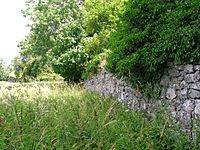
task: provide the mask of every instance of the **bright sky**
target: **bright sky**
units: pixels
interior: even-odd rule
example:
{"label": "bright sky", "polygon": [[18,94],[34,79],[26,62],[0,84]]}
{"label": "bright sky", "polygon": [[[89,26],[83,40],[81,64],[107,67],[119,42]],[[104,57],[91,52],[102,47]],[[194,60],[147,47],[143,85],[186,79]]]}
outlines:
{"label": "bright sky", "polygon": [[5,61],[6,59],[6,64],[9,64],[12,59],[19,53],[19,48],[17,48],[17,44],[22,40],[23,40],[25,36],[28,32],[28,28],[25,27],[27,23],[26,20],[21,13],[21,8],[22,10],[25,6],[25,0],[1,0],[0,3],[0,57],[2,57]]}

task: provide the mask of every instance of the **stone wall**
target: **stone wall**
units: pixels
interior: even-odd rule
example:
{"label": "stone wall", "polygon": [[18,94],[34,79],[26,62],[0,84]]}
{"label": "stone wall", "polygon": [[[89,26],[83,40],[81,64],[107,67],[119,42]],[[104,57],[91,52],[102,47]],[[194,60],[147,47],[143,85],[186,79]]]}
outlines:
{"label": "stone wall", "polygon": [[118,79],[112,74],[106,71],[101,71],[96,75],[92,77],[84,83],[85,87],[90,90],[99,92],[103,95],[111,95],[117,98],[120,102],[125,103],[132,109],[140,109],[145,110],[149,112],[156,107],[161,107],[163,102],[164,101],[168,103],[168,108],[172,116],[176,122],[181,124],[189,135],[193,138],[195,138],[193,134],[194,127],[193,122],[200,119],[200,64],[196,64],[192,65],[179,65],[167,68],[162,78],[159,83],[159,86],[161,90],[161,94],[159,99],[155,100],[151,100],[144,97],[137,89],[133,89],[130,84],[126,82],[122,79]]}
{"label": "stone wall", "polygon": [[200,116],[200,67],[199,63],[194,65],[180,65],[168,68],[165,73],[160,82],[160,87],[161,85],[162,89],[161,99],[166,99],[169,103],[169,109],[171,113],[173,118],[182,125],[183,125],[187,132],[190,133],[192,138],[195,138],[192,131],[194,130],[194,126],[193,122],[196,120],[199,120]]}
{"label": "stone wall", "polygon": [[137,107],[135,108],[140,107],[140,99],[142,99],[142,95],[135,89],[134,89],[126,82],[122,80],[124,79],[117,79],[114,75],[110,73],[105,71],[102,71],[97,74],[97,75],[86,81],[85,82],[85,87],[90,90],[99,92],[104,96],[110,95],[110,94],[118,99],[120,102],[128,104],[130,108]]}

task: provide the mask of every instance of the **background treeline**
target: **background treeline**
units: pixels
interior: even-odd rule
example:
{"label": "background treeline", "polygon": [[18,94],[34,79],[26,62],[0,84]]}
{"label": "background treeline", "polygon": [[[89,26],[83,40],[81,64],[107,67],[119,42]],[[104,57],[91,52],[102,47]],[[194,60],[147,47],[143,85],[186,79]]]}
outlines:
{"label": "background treeline", "polygon": [[0,81],[7,80],[7,79],[9,75],[9,70],[6,66],[4,61],[1,57],[0,60]]}
{"label": "background treeline", "polygon": [[19,45],[21,49],[19,56],[14,59],[13,64],[13,68],[15,72],[16,78],[26,81],[35,80],[59,80],[63,78],[67,81],[77,82],[81,80],[89,77],[100,69],[105,68],[119,76],[127,77],[132,82],[145,83],[155,81],[160,78],[164,69],[169,62],[178,63],[190,63],[198,61],[200,57],[199,49],[200,39],[200,1],[198,0],[111,0],[87,0],[78,2],[74,0],[38,0],[26,0],[26,7],[23,11],[24,16],[29,19],[29,23],[30,32],[26,37]]}

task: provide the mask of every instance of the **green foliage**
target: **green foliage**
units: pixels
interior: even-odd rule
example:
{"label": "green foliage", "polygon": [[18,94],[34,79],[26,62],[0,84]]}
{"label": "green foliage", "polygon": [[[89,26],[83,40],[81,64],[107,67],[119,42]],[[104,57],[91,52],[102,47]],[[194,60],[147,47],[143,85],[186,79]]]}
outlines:
{"label": "green foliage", "polygon": [[92,36],[96,33],[97,34],[107,30],[108,29],[112,28],[118,19],[118,15],[120,14],[123,9],[124,1],[126,0],[85,0],[83,4],[83,14],[84,16],[83,21],[83,25],[85,29],[86,35],[91,36]]}
{"label": "green foliage", "polygon": [[56,73],[60,73],[61,75],[62,76],[69,81],[73,81],[77,82],[80,81],[82,74],[82,73],[84,70],[84,65],[86,61],[88,56],[82,49],[82,47],[76,47],[71,49],[67,52],[59,56],[55,56],[55,58],[53,60],[53,69],[54,69]]}
{"label": "green foliage", "polygon": [[[21,49],[20,54],[20,59],[21,76],[24,78],[28,78],[32,79],[36,78],[45,70],[44,66],[52,69],[54,72],[59,74],[68,81],[80,81],[81,77],[93,74],[98,69],[97,58],[101,58],[101,54],[105,54],[109,51],[108,44],[108,40],[110,33],[114,28],[119,18],[118,16],[122,13],[125,0],[85,0],[82,4],[78,6],[75,0],[64,1],[62,0],[47,1],[43,0],[38,1],[34,0],[27,0],[26,7],[23,11],[24,16],[30,20],[30,34],[18,45]],[[87,72],[91,70],[91,73]],[[103,60],[98,60],[100,62]]]}
{"label": "green foliage", "polygon": [[110,41],[110,46],[112,50],[111,54],[108,59],[108,69],[117,75],[126,77],[134,83],[144,83],[157,81],[161,76],[165,67],[166,67],[169,62],[178,63],[192,63],[199,60],[200,56],[200,37],[200,0],[194,0],[187,1],[175,0],[159,1],[155,0],[129,0],[125,6],[125,10],[117,27],[117,31],[112,33]]}
{"label": "green foliage", "polygon": [[4,77],[4,66],[3,59],[0,59],[0,79],[1,81]]}
{"label": "green foliage", "polygon": [[11,70],[14,71],[15,76],[18,81],[22,81],[26,82],[35,80],[39,74],[41,74],[44,69],[46,70],[48,68],[43,61],[40,60],[43,58],[39,57],[40,56],[33,58],[35,57],[29,58],[31,57],[24,57],[20,56],[22,57],[15,57],[12,62],[12,66]]}
{"label": "green foliage", "polygon": [[[9,94],[4,94],[0,93],[0,149],[81,149],[79,150],[88,149],[97,149],[136,150],[159,149],[174,150],[172,149],[183,150],[198,149],[189,139],[178,126],[174,124],[165,110],[160,110],[156,112],[154,117],[152,118],[144,113],[131,111],[124,106],[110,98],[103,98],[97,94],[86,91],[79,86],[75,86],[63,84],[42,83],[34,84],[29,83],[27,84],[18,84],[11,86],[9,84]],[[6,85],[1,85],[2,90],[7,89]]]}
{"label": "green foliage", "polygon": [[8,79],[7,78],[9,73],[7,68],[6,67],[4,62],[2,58],[0,58],[0,81]]}
{"label": "green foliage", "polygon": [[108,44],[108,39],[111,31],[114,30],[116,23],[119,19],[119,14],[122,12],[124,3],[125,0],[85,0],[82,7],[83,16],[83,20],[82,21],[85,35],[82,39],[82,42],[84,46],[85,51],[88,55],[89,57],[89,61],[86,65],[86,70],[83,76],[87,78],[98,70],[98,64],[103,60],[100,60],[101,56],[101,52],[103,55],[109,51]]}
{"label": "green foliage", "polygon": [[53,70],[44,70],[46,71],[42,71],[42,73],[37,76],[38,77],[33,80],[38,81],[48,81],[52,82],[59,81],[59,82],[64,81],[64,78],[58,74],[57,74],[53,72],[51,71]]}
{"label": "green foliage", "polygon": [[[29,71],[23,74],[28,74],[34,78],[35,78],[45,69],[46,65],[51,68],[52,67],[55,72],[62,75],[66,80],[79,80],[81,76],[79,75],[83,70],[83,63],[86,56],[83,50],[81,53],[79,47],[83,29],[81,23],[81,13],[79,8],[75,0],[64,1],[62,0],[54,0],[48,1],[42,0],[38,1],[34,0],[27,0],[26,4],[26,8],[23,12],[25,17],[29,18],[30,22],[29,26],[31,31],[24,41],[22,41],[19,45],[21,49],[21,57],[26,59],[24,67]],[[77,54],[79,56],[73,56]]]}
{"label": "green foliage", "polygon": [[[51,67],[50,67],[42,61],[38,60],[42,58],[39,57],[30,59],[23,58],[25,59],[19,57],[15,57],[12,62],[12,65],[11,70],[14,75],[16,79],[16,81],[26,82],[37,81],[60,81],[64,80],[60,75],[55,73],[52,69]],[[40,66],[39,68],[37,67]]]}
{"label": "green foliage", "polygon": [[105,64],[103,64],[105,61],[108,54],[108,52],[103,52],[105,53],[101,53],[99,54],[94,56],[93,59],[92,59],[86,64],[87,66],[82,76],[83,79],[87,79],[93,75],[97,73],[101,70],[104,69]]}
{"label": "green foliage", "polygon": [[[65,0],[53,0],[49,1],[43,0],[38,1],[34,0],[27,0],[26,4],[26,8],[23,12],[24,16],[29,18],[30,22],[29,26],[31,31],[29,35],[19,45],[21,49],[20,54],[21,77],[26,78],[37,78],[46,68],[50,68],[54,73],[58,73],[68,81],[80,81],[82,77],[87,78],[98,70],[99,64],[109,55],[107,68],[112,72],[120,76],[126,77],[134,83],[136,82],[140,84],[157,81],[162,75],[164,69],[169,62],[180,63],[189,63],[198,61],[200,56],[199,51],[199,37],[200,33],[199,18],[199,0],[184,1],[178,0],[157,1],[153,0],[85,0],[82,4],[78,6],[76,0],[63,1]],[[102,57],[105,53],[107,56]]]}

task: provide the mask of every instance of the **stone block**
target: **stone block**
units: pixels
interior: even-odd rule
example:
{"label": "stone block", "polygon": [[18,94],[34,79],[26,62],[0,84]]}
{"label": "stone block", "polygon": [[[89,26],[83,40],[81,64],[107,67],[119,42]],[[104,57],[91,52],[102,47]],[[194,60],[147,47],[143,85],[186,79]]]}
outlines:
{"label": "stone block", "polygon": [[194,71],[200,71],[200,65],[194,65]]}
{"label": "stone block", "polygon": [[186,100],[183,104],[183,110],[189,113],[192,113],[190,112],[194,111],[194,102],[195,104],[194,100]]}
{"label": "stone block", "polygon": [[177,65],[173,67],[180,71],[182,71],[186,68],[185,67],[184,65]]}
{"label": "stone block", "polygon": [[181,90],[181,94],[183,95],[187,95],[188,90],[189,89],[185,88]]}
{"label": "stone block", "polygon": [[195,75],[196,80],[199,81],[200,79],[200,71],[196,71],[194,75]]}
{"label": "stone block", "polygon": [[198,81],[197,75],[195,74],[189,74],[185,76],[185,81],[188,83],[193,83]]}
{"label": "stone block", "polygon": [[185,65],[184,71],[187,73],[193,73],[194,71],[193,65],[189,64],[190,65]]}
{"label": "stone block", "polygon": [[191,84],[190,87],[192,89],[200,91],[200,82],[198,82]]}
{"label": "stone block", "polygon": [[182,89],[188,87],[189,84],[185,82],[187,81],[183,80],[180,84],[180,88]]}
{"label": "stone block", "polygon": [[198,119],[200,118],[200,100],[196,100],[195,102],[195,106],[194,110],[195,118]]}
{"label": "stone block", "polygon": [[168,70],[169,76],[174,77],[179,77],[181,75],[179,71],[175,68],[172,68]]}
{"label": "stone block", "polygon": [[200,98],[200,91],[194,90],[195,89],[190,89],[189,93],[190,97],[191,98],[196,99]]}
{"label": "stone block", "polygon": [[180,82],[181,81],[183,81],[184,77],[183,76],[180,76],[176,79]]}
{"label": "stone block", "polygon": [[187,99],[188,95],[187,96],[188,92],[186,89],[181,89],[183,90],[177,90],[176,93],[178,98],[182,100],[185,99]]}
{"label": "stone block", "polygon": [[170,88],[168,88],[166,94],[167,99],[171,100],[175,98],[176,98],[176,93],[174,89]]}

